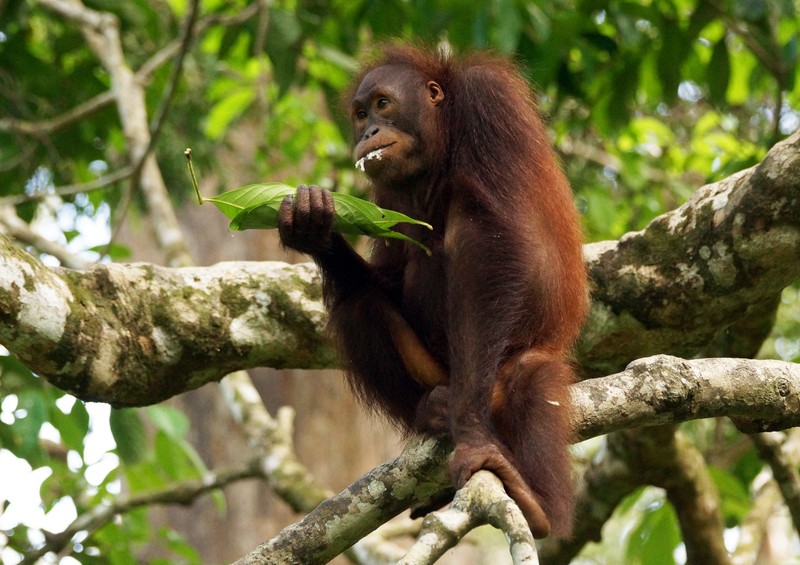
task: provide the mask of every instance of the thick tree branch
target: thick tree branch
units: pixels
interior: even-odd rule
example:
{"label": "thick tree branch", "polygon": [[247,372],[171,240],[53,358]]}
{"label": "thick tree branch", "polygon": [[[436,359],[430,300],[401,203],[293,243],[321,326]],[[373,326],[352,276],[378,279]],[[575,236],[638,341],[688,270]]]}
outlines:
{"label": "thick tree branch", "polygon": [[[0,236],[0,342],[48,380],[85,398],[121,404],[150,404],[222,376],[228,370],[258,366],[312,368],[333,364],[334,357],[320,337],[324,321],[318,278],[312,266],[276,263],[223,265],[175,272],[151,266],[104,266],[84,272],[48,269],[18,251]],[[626,235],[619,241],[586,245],[586,254],[595,287],[593,309],[578,350],[579,361],[589,374],[598,375],[616,371],[635,358],[650,353],[696,354],[722,330],[753,311],[760,310],[800,273],[800,132],[772,149],[762,164],[699,191],[686,205],[653,221],[645,230]],[[63,321],[50,326],[55,314]],[[101,351],[105,357],[86,361]],[[199,288],[197,280],[214,287]]]}
{"label": "thick tree branch", "polygon": [[291,266],[280,263],[227,263],[208,268],[169,269],[145,264],[123,265],[98,265],[84,272],[48,268],[11,244],[7,238],[0,235],[0,342],[14,352],[25,364],[57,386],[85,400],[97,400],[119,406],[150,404],[222,377],[229,372],[247,366],[267,365],[279,368],[296,366],[321,367],[333,365],[333,355],[320,336],[325,317],[316,270],[310,265]]}
{"label": "thick tree branch", "polygon": [[[578,438],[583,439],[629,426],[657,426],[666,422],[676,423],[696,418],[719,416],[746,411],[761,418],[759,425],[766,428],[792,427],[800,423],[800,366],[786,362],[719,359],[689,361],[666,356],[658,356],[636,362],[620,374],[576,383],[573,388],[573,397],[577,408],[574,422]],[[323,563],[354,543],[370,531],[413,504],[424,500],[441,489],[451,487],[446,465],[451,446],[431,440],[419,440],[406,449],[400,457],[379,467],[310,513],[300,522],[289,527],[238,562],[242,564],[267,564],[291,562]],[[621,471],[616,465],[623,464],[620,460],[610,463],[603,473],[617,476],[619,487],[610,497],[609,510],[614,500],[636,487],[642,481],[629,471]],[[689,479],[681,485],[704,483],[693,478],[695,466],[684,466],[680,474]],[[676,449],[685,450],[685,445],[676,445]]]}
{"label": "thick tree branch", "polygon": [[406,509],[416,501],[424,500],[448,484],[450,480],[445,465],[451,448],[432,439],[415,441],[399,457],[380,466],[334,497],[322,503],[301,521],[285,529],[277,536],[238,561],[237,565],[301,563],[308,565],[327,562],[384,522]]}
{"label": "thick tree branch", "polygon": [[595,288],[592,311],[577,356],[587,373],[596,376],[616,371],[635,358],[660,353],[692,357],[711,341],[716,332],[729,326],[800,277],[800,131],[772,148],[761,164],[698,190],[684,205],[653,220],[644,230],[627,234],[619,240],[586,245],[585,254]]}
{"label": "thick tree branch", "polygon": [[728,416],[741,419],[740,428],[746,426],[748,431],[763,431],[789,428],[800,425],[800,365],[781,361],[715,358],[711,359],[686,360],[660,355],[635,361],[622,372],[602,378],[583,381],[573,387],[573,399],[576,405],[575,418],[579,438],[584,439],[630,428],[676,423],[692,419]]}

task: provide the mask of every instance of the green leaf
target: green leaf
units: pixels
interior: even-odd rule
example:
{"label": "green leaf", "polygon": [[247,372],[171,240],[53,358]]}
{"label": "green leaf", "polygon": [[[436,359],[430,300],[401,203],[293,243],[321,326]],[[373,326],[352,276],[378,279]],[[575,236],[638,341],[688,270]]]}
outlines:
{"label": "green leaf", "polygon": [[673,103],[677,96],[678,88],[682,78],[681,70],[691,42],[680,28],[677,23],[666,18],[663,24],[662,46],[657,58],[657,72],[662,88],[662,95],[665,101],[669,104]]}
{"label": "green leaf", "polygon": [[[284,197],[295,193],[297,189],[290,186],[278,183],[265,183],[248,185],[210,198],[204,198],[203,202],[213,202],[231,221],[243,211],[262,206],[269,206],[276,201],[278,208]],[[267,228],[277,226],[263,226]]]}
{"label": "green leaf", "polygon": [[627,552],[627,562],[651,565],[674,565],[675,561],[673,556],[674,552],[681,540],[680,531],[674,509],[665,501],[660,501],[651,505],[646,509],[641,522],[631,533],[628,543]]}
{"label": "green leaf", "polygon": [[19,404],[19,409],[28,412],[24,417],[18,417],[14,423],[14,427],[19,439],[18,449],[13,451],[15,455],[27,459],[34,468],[42,464],[44,456],[39,439],[39,434],[42,426],[48,419],[50,408],[46,399],[39,390],[26,390],[18,394]]}
{"label": "green leaf", "polygon": [[205,128],[205,132],[208,137],[214,140],[220,139],[226,132],[232,122],[239,118],[252,103],[255,98],[255,91],[251,88],[242,88],[237,91],[229,93],[226,97],[213,105],[206,118]]}
{"label": "green leaf", "polygon": [[185,438],[190,426],[190,421],[184,413],[171,407],[161,406],[149,406],[147,410],[149,418],[159,431],[156,435],[156,452],[159,463],[165,456],[169,459],[174,459],[174,467],[169,471],[179,473],[168,475],[173,479],[178,478],[182,472],[190,473],[194,476],[198,476],[207,470],[205,465],[196,450]]}
{"label": "green leaf", "polygon": [[[276,228],[278,223],[278,212],[284,197],[296,194],[296,188],[280,183],[263,183],[245,186],[222,194],[216,197],[203,199],[213,203],[231,220],[230,228],[235,230]],[[381,208],[372,203],[347,194],[332,192],[336,211],[333,228],[339,233],[383,238],[400,239],[418,246],[430,255],[428,248],[404,234],[389,229],[399,223],[407,223],[419,225],[432,229],[429,224],[409,217],[401,213]]]}
{"label": "green leaf", "polygon": [[641,61],[629,58],[614,71],[614,76],[609,85],[610,92],[603,99],[593,111],[601,126],[610,133],[624,126],[630,118],[631,107],[634,101],[639,83],[639,77],[641,70]]}
{"label": "green leaf", "polygon": [[58,430],[64,444],[67,448],[81,453],[83,449],[83,441],[89,430],[89,415],[83,402],[76,400],[68,414],[66,414],[58,408],[52,409],[50,413],[50,420],[53,426]]}
{"label": "green leaf", "polygon": [[165,406],[151,406],[146,408],[149,419],[160,430],[164,432],[167,436],[176,440],[184,438],[190,426],[189,420],[185,414],[176,409]]}
{"label": "green leaf", "polygon": [[726,103],[726,97],[731,73],[729,52],[725,40],[724,36],[713,48],[712,55],[708,67],[708,76],[709,94],[711,101],[719,106],[724,106]]}
{"label": "green leaf", "polygon": [[430,225],[424,222],[413,219],[399,212],[383,209],[368,201],[343,193],[332,193],[336,208],[336,217],[334,225],[341,233],[362,234],[374,237],[399,237],[414,242],[411,239],[389,229],[399,223],[409,223],[423,226],[432,229]]}
{"label": "green leaf", "polygon": [[131,465],[143,459],[147,451],[145,430],[137,409],[112,409],[109,420],[111,432],[117,445],[117,453],[125,464]]}
{"label": "green leaf", "polygon": [[93,251],[97,253],[104,253],[111,259],[115,261],[120,261],[130,259],[132,255],[130,248],[115,242],[111,242],[110,244],[105,244],[96,246],[89,248],[89,251]]}
{"label": "green leaf", "polygon": [[298,61],[301,50],[299,44],[302,38],[302,28],[294,12],[276,7],[270,7],[269,14],[270,33],[266,37],[266,50],[272,63],[273,77],[280,89],[281,93],[285,93],[292,85],[298,71]]}
{"label": "green leaf", "polygon": [[719,491],[723,516],[727,527],[733,527],[740,523],[751,507],[751,500],[748,492],[747,485],[742,483],[740,479],[734,474],[726,470],[715,467],[710,467],[709,470],[712,478]]}
{"label": "green leaf", "polygon": [[155,459],[161,471],[168,479],[173,481],[191,477],[200,477],[208,470],[198,453],[185,439],[172,437],[161,429],[155,434],[154,445]]}

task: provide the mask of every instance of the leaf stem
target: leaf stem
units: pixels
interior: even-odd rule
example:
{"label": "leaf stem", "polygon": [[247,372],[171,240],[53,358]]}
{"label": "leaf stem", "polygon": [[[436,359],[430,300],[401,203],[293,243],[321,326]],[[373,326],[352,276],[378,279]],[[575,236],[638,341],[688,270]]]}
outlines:
{"label": "leaf stem", "polygon": [[186,157],[188,167],[192,182],[198,201],[202,205],[206,200],[201,196],[193,167],[192,157],[192,153],[191,148],[187,148],[184,153]]}

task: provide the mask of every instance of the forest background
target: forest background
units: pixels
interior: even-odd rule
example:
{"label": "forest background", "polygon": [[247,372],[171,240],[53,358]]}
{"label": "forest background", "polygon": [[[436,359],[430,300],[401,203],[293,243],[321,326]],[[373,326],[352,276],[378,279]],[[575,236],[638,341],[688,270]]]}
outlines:
{"label": "forest background", "polygon": [[[343,384],[320,333],[319,288],[312,270],[300,266],[275,284],[273,301],[299,292],[310,299],[303,317],[250,338],[252,383],[241,375],[193,390],[196,367],[168,393],[132,381],[101,400],[147,407],[111,409],[105,403],[86,403],[47,382],[76,392],[74,377],[48,367],[40,343],[21,339],[47,325],[47,302],[28,328],[18,318],[20,296],[10,294],[15,249],[23,248],[37,259],[27,274],[44,285],[56,265],[83,272],[93,265],[135,261],[174,268],[230,261],[307,261],[280,249],[273,231],[230,233],[224,215],[194,201],[182,151],[189,145],[205,196],[260,181],[315,184],[363,196],[366,183],[353,166],[340,95],[355,71],[359,57],[381,41],[398,37],[434,45],[446,40],[456,52],[485,47],[514,58],[530,81],[582,213],[587,243],[630,239],[709,185],[725,188],[751,179],[756,189],[782,195],[784,231],[765,229],[779,222],[764,215],[759,227],[769,240],[757,265],[741,255],[723,269],[741,292],[723,309],[679,284],[658,286],[658,300],[675,306],[668,323],[654,314],[638,342],[619,321],[617,341],[603,336],[597,310],[576,353],[587,377],[611,375],[638,358],[660,353],[687,357],[763,358],[795,363],[800,359],[799,165],[800,89],[797,79],[800,4],[792,0],[491,0],[202,0],[0,0],[0,272],[0,361],[0,560],[72,563],[223,562],[239,558],[308,512],[319,495],[339,490],[403,449],[396,434],[357,405]],[[721,417],[595,437],[575,446],[576,467],[596,498],[573,543],[540,548],[543,562],[671,563],[691,560],[698,546],[711,545],[711,562],[778,563],[800,555],[796,489],[800,441],[794,432],[748,433],[755,429]],[[495,563],[508,552],[501,538],[479,529],[450,560]],[[308,472],[304,482],[287,485],[259,464],[278,446]],[[712,496],[680,497],[671,481],[687,453]],[[214,341],[224,350],[229,339],[197,331],[198,364],[214,362]],[[641,268],[679,245],[669,238],[627,258]],[[632,288],[597,275],[597,304],[609,303]],[[132,353],[123,372],[151,374],[145,358]],[[61,347],[101,351],[100,342],[74,340]],[[701,526],[687,518],[703,505],[712,507]],[[229,280],[256,267],[235,263],[227,267]],[[724,248],[706,246],[705,259],[724,258]],[[224,297],[226,277],[205,281]],[[267,320],[250,320],[243,331],[270,326]],[[352,551],[343,561],[378,562]],[[162,291],[175,291],[177,283],[165,275]],[[88,308],[85,320],[112,315]],[[778,426],[795,425],[796,407]],[[755,375],[764,365],[745,365],[741,371]],[[218,480],[209,487],[195,488],[202,477]],[[245,368],[227,360],[218,371]],[[748,413],[767,421],[773,410]],[[657,304],[651,291],[641,304]]]}

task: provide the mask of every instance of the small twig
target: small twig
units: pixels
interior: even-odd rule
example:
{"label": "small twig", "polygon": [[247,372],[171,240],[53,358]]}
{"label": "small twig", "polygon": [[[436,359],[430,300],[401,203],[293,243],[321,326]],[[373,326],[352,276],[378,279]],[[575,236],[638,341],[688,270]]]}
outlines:
{"label": "small twig", "polygon": [[29,202],[38,201],[42,200],[54,194],[61,197],[74,195],[104,188],[117,182],[127,179],[132,175],[134,170],[132,166],[127,166],[91,182],[61,186],[53,192],[39,192],[29,195],[16,195],[4,197],[0,197],[0,206],[5,205],[17,205]]}
{"label": "small twig", "polygon": [[[738,527],[739,533],[737,545],[731,556],[731,565],[750,565],[758,562],[758,556],[765,541],[769,520],[780,506],[781,494],[775,482],[756,477],[752,484],[758,485],[752,497],[752,502],[746,514],[739,522]],[[769,474],[768,469],[761,472]]]}
{"label": "small twig", "polygon": [[150,130],[150,141],[146,153],[152,149],[158,137],[172,102],[179,82],[183,72],[183,65],[194,35],[194,31],[199,11],[199,0],[192,0],[189,4],[180,39],[180,46],[173,63],[172,71],[166,86],[159,105],[155,113]]}
{"label": "small twig", "polygon": [[46,137],[110,105],[114,103],[114,94],[110,91],[106,91],[80,104],[60,115],[53,118],[37,121],[31,121],[12,118],[0,119],[0,131],[12,131],[36,137]]}
{"label": "small twig", "polygon": [[408,550],[397,544],[393,540],[405,537],[415,538],[419,535],[421,527],[421,520],[410,518],[404,515],[384,524],[352,546],[345,554],[356,563],[395,564],[405,556]]}
{"label": "small twig", "polygon": [[434,563],[447,551],[454,546],[470,531],[483,524],[490,524],[504,532],[509,544],[514,564],[537,564],[538,560],[535,543],[522,512],[516,504],[506,493],[500,480],[493,474],[487,471],[479,471],[459,490],[450,506],[446,509],[430,513],[426,516],[417,541],[398,565],[429,565]]}
{"label": "small twig", "polygon": [[174,484],[160,490],[128,496],[119,496],[111,503],[97,506],[80,515],[61,533],[48,535],[48,540],[43,546],[26,554],[20,564],[32,564],[49,552],[58,552],[65,548],[77,533],[84,531],[93,532],[112,520],[115,516],[129,512],[139,507],[160,504],[174,504],[189,505],[197,498],[210,491],[244,479],[264,476],[261,458],[257,457],[239,467],[207,473],[202,479],[193,479]]}
{"label": "small twig", "polygon": [[90,263],[69,251],[65,247],[42,236],[30,227],[30,225],[18,217],[12,206],[0,204],[0,232],[4,232],[21,242],[31,245],[41,251],[57,258],[64,266],[74,269],[86,269]]}
{"label": "small twig", "polygon": [[192,0],[189,6],[179,43],[179,47],[173,63],[172,71],[166,86],[154,118],[149,129],[149,135],[145,146],[132,166],[132,179],[125,192],[116,215],[120,220],[114,227],[106,249],[114,242],[122,226],[124,219],[133,200],[134,187],[139,186],[139,176],[146,161],[153,149],[160,134],[183,71],[183,64],[193,38],[199,9],[199,0]]}
{"label": "small twig", "polygon": [[783,432],[768,432],[770,433],[753,434],[751,437],[760,457],[771,467],[773,476],[779,487],[782,495],[791,515],[796,530],[800,533],[800,475],[797,470],[797,461],[792,461],[791,455],[787,453],[785,447],[788,441],[788,435]]}

